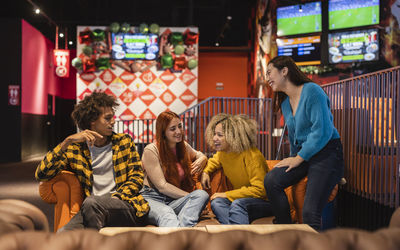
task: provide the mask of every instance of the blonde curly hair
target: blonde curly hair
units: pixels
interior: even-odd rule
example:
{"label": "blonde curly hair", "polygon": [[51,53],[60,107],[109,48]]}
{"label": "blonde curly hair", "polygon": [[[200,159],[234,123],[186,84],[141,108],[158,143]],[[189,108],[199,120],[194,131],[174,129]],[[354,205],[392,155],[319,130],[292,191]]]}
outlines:
{"label": "blonde curly hair", "polygon": [[240,114],[236,115],[232,115],[224,113],[221,113],[213,116],[206,129],[206,141],[209,147],[213,150],[215,150],[213,139],[215,130],[215,127],[219,124],[221,124],[226,141],[228,145],[228,151],[233,152],[239,153],[245,151],[249,149],[257,146],[257,130],[258,132],[257,122],[246,115]]}

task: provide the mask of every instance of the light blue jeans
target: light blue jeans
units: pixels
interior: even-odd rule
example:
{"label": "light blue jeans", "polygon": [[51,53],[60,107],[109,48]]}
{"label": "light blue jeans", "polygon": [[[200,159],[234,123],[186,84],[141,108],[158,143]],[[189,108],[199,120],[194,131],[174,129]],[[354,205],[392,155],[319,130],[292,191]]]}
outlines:
{"label": "light blue jeans", "polygon": [[149,204],[150,208],[148,216],[148,223],[161,227],[192,227],[197,224],[199,218],[209,199],[209,196],[207,192],[203,190],[196,190],[183,197],[176,199],[167,196],[148,186],[144,186],[140,192],[140,193]]}
{"label": "light blue jeans", "polygon": [[237,199],[232,202],[226,198],[216,198],[211,201],[211,207],[213,212],[216,216],[218,221],[222,224],[250,224],[254,220],[259,218],[271,216],[273,215],[272,208],[269,201],[257,198],[243,198]]}

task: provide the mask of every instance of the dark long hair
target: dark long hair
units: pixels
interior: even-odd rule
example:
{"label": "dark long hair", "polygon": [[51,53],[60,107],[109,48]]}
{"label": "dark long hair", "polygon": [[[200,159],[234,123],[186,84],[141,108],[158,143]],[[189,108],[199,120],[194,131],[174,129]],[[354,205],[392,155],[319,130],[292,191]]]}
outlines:
{"label": "dark long hair", "polygon": [[[170,122],[175,118],[181,119],[176,113],[170,111],[167,111],[160,113],[156,120],[156,142],[160,157],[161,161],[161,165],[166,181],[186,191],[192,191],[194,184],[194,182],[190,173],[190,166],[191,162],[185,146],[184,139],[180,142],[176,144],[176,156],[169,147],[165,132]],[[179,175],[176,163],[180,163],[184,171],[184,178],[182,184],[179,180]],[[182,137],[184,134],[182,131]]]}
{"label": "dark long hair", "polygon": [[[300,70],[291,57],[287,56],[278,56],[274,58],[267,65],[272,64],[273,66],[279,70],[281,70],[285,67],[287,67],[288,71],[287,77],[288,77],[291,82],[297,86],[303,85],[304,83],[311,82],[311,80],[301,71]],[[287,96],[285,93],[278,91],[279,92],[274,92],[273,99],[274,111],[276,112],[280,110],[281,106],[282,103]]]}

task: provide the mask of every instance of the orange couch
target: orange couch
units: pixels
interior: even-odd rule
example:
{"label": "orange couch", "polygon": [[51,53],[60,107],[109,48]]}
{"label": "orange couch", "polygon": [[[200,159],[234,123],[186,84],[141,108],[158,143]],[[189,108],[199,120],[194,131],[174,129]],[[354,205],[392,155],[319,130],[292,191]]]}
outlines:
{"label": "orange couch", "polygon": [[54,209],[54,231],[56,231],[63,226],[68,223],[71,218],[80,210],[81,205],[83,201],[83,190],[82,190],[79,182],[74,173],[67,171],[62,171],[62,172],[49,181],[44,182],[40,182],[39,187],[39,193],[43,201],[51,204],[55,204]]}
{"label": "orange couch", "polygon": [[[79,210],[83,200],[83,192],[79,182],[73,173],[67,171],[63,171],[52,179],[45,182],[40,182],[39,191],[41,198],[48,203],[55,204],[54,219],[54,231],[56,231],[67,223]],[[291,210],[292,220],[297,223],[302,223],[302,211],[306,186],[307,178],[304,178],[297,184],[287,188],[285,191],[288,197],[289,202],[291,206]],[[231,189],[231,185],[221,170],[216,172],[212,175],[210,195],[216,192],[223,192]],[[267,160],[268,169],[272,169],[279,160]],[[336,185],[329,199],[329,201],[334,199],[337,193],[338,185]],[[266,220],[262,218],[255,221],[256,224],[269,222],[273,219],[270,218]]]}

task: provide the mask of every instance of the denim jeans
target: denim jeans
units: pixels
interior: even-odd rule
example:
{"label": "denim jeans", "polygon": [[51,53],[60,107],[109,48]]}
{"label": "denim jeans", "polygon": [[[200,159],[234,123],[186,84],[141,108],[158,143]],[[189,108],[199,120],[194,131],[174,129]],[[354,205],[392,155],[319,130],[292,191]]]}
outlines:
{"label": "denim jeans", "polygon": [[142,224],[143,218],[136,217],[136,209],[126,201],[121,200],[118,198],[112,198],[110,194],[108,194],[101,196],[90,196],[85,198],[79,211],[66,225],[58,230],[58,232],[67,231],[76,229],[91,228],[98,230],[106,226],[141,226]]}
{"label": "denim jeans", "polygon": [[343,153],[342,145],[339,139],[333,139],[320,151],[312,157],[309,161],[305,161],[297,167],[288,172],[284,172],[288,167],[275,168],[266,174],[264,181],[264,185],[266,190],[267,196],[271,202],[274,215],[276,219],[276,223],[283,224],[287,224],[292,223],[290,213],[290,208],[287,197],[284,191],[285,188],[294,184],[306,176],[308,177],[302,216],[304,224],[308,224],[316,230],[320,230],[321,226],[321,214],[323,209],[326,204],[331,192],[336,184],[339,182],[343,175],[344,168]]}
{"label": "denim jeans", "polygon": [[161,227],[192,227],[197,224],[199,218],[209,199],[209,196],[207,192],[203,190],[196,190],[183,197],[176,199],[167,196],[154,189],[144,185],[140,193],[149,204],[150,206],[150,210],[148,216],[148,223]]}
{"label": "denim jeans", "polygon": [[262,199],[256,198],[243,198],[237,199],[232,202],[226,198],[216,198],[211,201],[211,207],[213,212],[216,216],[217,220],[222,224],[248,224],[252,221],[256,219],[273,215],[271,207],[270,202]]}

